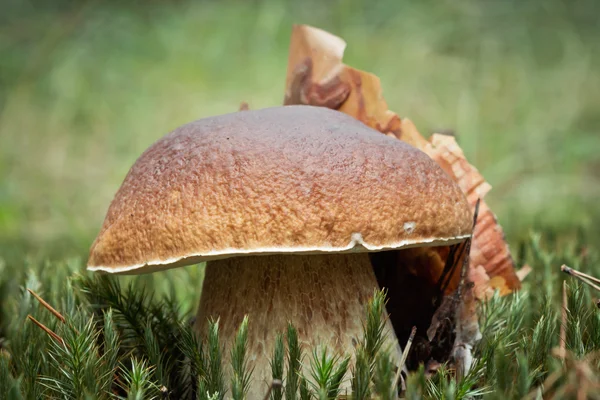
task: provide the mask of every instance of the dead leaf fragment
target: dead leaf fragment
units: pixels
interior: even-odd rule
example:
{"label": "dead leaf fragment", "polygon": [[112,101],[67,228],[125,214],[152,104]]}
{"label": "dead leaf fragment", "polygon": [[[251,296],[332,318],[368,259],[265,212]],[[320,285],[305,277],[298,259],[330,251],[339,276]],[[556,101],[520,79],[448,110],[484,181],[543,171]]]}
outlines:
{"label": "dead leaf fragment", "polygon": [[503,295],[520,288],[520,280],[516,274],[513,261],[501,227],[493,213],[482,199],[492,189],[476,168],[469,163],[454,137],[435,133],[427,141],[409,119],[400,117],[389,109],[383,96],[380,81],[376,75],[347,66],[342,61],[346,44],[344,40],[323,30],[305,25],[294,25],[290,45],[284,104],[301,104],[328,107],[348,114],[380,132],[404,141],[425,152],[439,164],[460,186],[472,207],[480,197],[481,207],[473,238],[471,258],[470,279],[475,284],[474,293],[479,298],[496,289]]}
{"label": "dead leaf fragment", "polygon": [[340,73],[343,68],[341,61],[346,44],[343,40],[325,31],[300,25],[294,25],[291,46],[294,50],[289,54],[284,105],[295,104],[301,104],[326,107],[336,109],[347,99],[351,89],[349,84],[341,80]]}
{"label": "dead leaf fragment", "polygon": [[[516,273],[514,263],[500,225],[496,217],[486,203],[482,199],[478,219],[473,234],[473,240],[471,254],[471,272],[479,266],[483,267],[490,279],[487,283],[492,290],[499,289],[501,296],[520,288],[521,281]],[[474,206],[478,199],[483,197],[490,191],[491,187],[485,180],[478,170],[467,161],[465,155],[452,136],[437,134],[433,134],[428,142],[422,149],[433,159],[454,179],[465,194],[470,205]],[[474,290],[479,293],[481,289]]]}
{"label": "dead leaf fragment", "polygon": [[442,167],[449,175],[453,177],[466,195],[471,206],[474,206],[478,198],[483,198],[489,191],[491,187],[475,167],[468,163],[462,150],[458,145],[454,137],[441,134],[433,134],[423,147],[422,149]]}
{"label": "dead leaf fragment", "polygon": [[525,264],[516,272],[517,276],[521,282],[527,277],[532,270],[531,266],[530,266],[527,264]]}

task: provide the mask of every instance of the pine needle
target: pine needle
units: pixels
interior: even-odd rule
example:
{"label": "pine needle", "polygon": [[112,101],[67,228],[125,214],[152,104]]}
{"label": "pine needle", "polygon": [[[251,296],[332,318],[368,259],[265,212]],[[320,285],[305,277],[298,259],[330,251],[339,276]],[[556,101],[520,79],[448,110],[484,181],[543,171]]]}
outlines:
{"label": "pine needle", "polygon": [[413,327],[411,330],[411,333],[408,339],[401,358],[392,386],[392,390],[397,390],[400,380],[402,371],[406,362],[411,347],[415,336],[417,328]]}
{"label": "pine needle", "polygon": [[64,347],[65,345],[65,341],[58,335],[40,322],[36,320],[33,316],[29,315],[26,317],[30,320],[37,326],[59,343],[61,343]]}
{"label": "pine needle", "polygon": [[63,316],[55,309],[31,289],[27,288],[28,292],[34,296],[38,302],[48,310],[57,318],[63,323],[67,322],[66,321],[64,316]]}
{"label": "pine needle", "polygon": [[600,291],[600,287],[596,284],[600,284],[600,280],[592,276],[578,271],[563,264],[561,267],[561,271],[576,278],[598,291]]}

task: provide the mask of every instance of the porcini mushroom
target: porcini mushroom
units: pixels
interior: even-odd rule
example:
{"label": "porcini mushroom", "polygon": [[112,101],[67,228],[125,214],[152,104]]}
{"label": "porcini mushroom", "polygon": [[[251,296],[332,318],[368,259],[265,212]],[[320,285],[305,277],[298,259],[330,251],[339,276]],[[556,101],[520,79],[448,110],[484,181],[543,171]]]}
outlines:
{"label": "porcini mushroom", "polygon": [[[403,142],[383,135],[346,114],[326,108],[306,106],[283,106],[204,118],[180,127],[156,142],[140,156],[127,175],[110,206],[103,225],[91,248],[87,269],[115,274],[138,274],[206,262],[206,270],[196,324],[202,332],[209,317],[219,317],[221,338],[229,345],[244,315],[250,316],[249,349],[254,372],[249,398],[262,398],[271,380],[269,361],[277,331],[283,331],[289,320],[296,326],[302,343],[309,346],[326,345],[333,351],[353,354],[353,341],[361,337],[364,306],[378,284],[367,253],[427,246],[447,246],[466,240],[472,231],[471,211],[461,190],[437,164],[421,151]],[[395,340],[393,329],[389,338]]]}

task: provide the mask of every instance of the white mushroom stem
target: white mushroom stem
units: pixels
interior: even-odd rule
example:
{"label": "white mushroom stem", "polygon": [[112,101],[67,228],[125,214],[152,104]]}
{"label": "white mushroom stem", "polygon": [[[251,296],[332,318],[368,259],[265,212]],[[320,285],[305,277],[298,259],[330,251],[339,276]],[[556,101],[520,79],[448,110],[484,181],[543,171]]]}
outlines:
{"label": "white mushroom stem", "polygon": [[[285,332],[289,320],[297,329],[300,342],[305,352],[303,368],[305,376],[310,377],[310,356],[306,351],[315,347],[326,345],[331,353],[336,352],[353,356],[356,343],[362,339],[366,305],[378,286],[367,252],[352,254],[286,255],[251,256],[230,258],[208,262],[197,317],[196,325],[202,334],[206,332],[208,318],[220,318],[219,326],[221,343],[226,346],[224,361],[228,360],[230,346],[245,315],[249,315],[249,353],[251,365],[254,369],[248,398],[262,398],[272,380],[270,361],[277,332]],[[400,359],[401,351],[389,320],[386,331],[388,340],[394,350],[393,358]],[[347,378],[344,388],[350,386]],[[227,365],[226,372],[231,370]]]}

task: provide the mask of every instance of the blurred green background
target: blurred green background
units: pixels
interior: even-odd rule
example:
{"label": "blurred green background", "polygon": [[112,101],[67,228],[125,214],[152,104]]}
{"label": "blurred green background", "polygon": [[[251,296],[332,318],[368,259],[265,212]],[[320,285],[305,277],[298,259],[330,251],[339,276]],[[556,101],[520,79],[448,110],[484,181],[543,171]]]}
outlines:
{"label": "blurred green background", "polygon": [[600,2],[596,1],[494,1],[490,0],[406,1],[157,1],[135,2],[99,1],[46,1],[4,0],[0,17],[0,258],[18,261],[35,254],[57,259],[75,255],[85,257],[112,197],[133,162],[150,144],[177,126],[202,117],[234,111],[245,100],[253,109],[282,104],[291,24],[305,23],[331,31],[348,41],[345,63],[379,75],[390,109],[413,120],[425,136],[439,129],[452,129],[469,159],[494,187],[486,198],[499,218],[513,246],[535,229],[567,235],[584,232],[592,243],[600,237]]}

